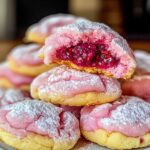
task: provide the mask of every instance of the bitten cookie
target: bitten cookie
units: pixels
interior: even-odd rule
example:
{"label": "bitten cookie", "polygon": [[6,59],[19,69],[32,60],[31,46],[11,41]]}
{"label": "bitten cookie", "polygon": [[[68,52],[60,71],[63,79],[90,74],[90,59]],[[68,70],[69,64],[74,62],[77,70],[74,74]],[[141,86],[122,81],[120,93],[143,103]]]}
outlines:
{"label": "bitten cookie", "polygon": [[29,44],[27,45],[23,44],[25,45],[20,45],[14,48],[8,56],[7,58],[8,62],[9,68],[15,72],[17,72],[17,73],[29,76],[36,76],[41,73],[46,71],[55,66],[57,65],[53,63],[52,64],[48,66],[43,63],[43,60],[38,57],[38,53],[41,46],[36,44]]}
{"label": "bitten cookie", "polygon": [[29,91],[30,87],[30,83],[32,82],[33,78],[34,77],[30,77],[25,75],[19,74],[11,70],[10,69],[8,66],[9,65],[5,62],[3,63],[1,63],[0,66],[0,87],[3,88],[15,88],[27,91]]}
{"label": "bitten cookie", "polygon": [[68,14],[54,14],[56,15],[51,15],[44,18],[37,23],[32,25],[32,26],[29,27],[26,33],[25,40],[29,42],[34,42],[42,44],[44,43],[46,38],[52,34],[58,27],[61,27],[65,25],[70,24],[81,19],[83,20],[83,18],[76,17],[72,15]]}
{"label": "bitten cookie", "polygon": [[71,67],[79,70],[83,70],[92,73],[98,73],[117,78],[130,78],[134,71],[136,65],[132,51],[128,45],[125,39],[117,33],[103,23],[99,23],[87,21],[80,21],[73,24],[68,25],[58,29],[55,33],[48,38],[47,39],[43,47],[40,52],[40,57],[44,57],[45,64],[50,64],[54,62],[61,64],[65,64]]}
{"label": "bitten cookie", "polygon": [[66,112],[61,108],[55,106],[49,103],[45,103],[40,101],[34,100],[27,100],[20,102],[2,107],[0,109],[0,140],[1,140],[5,143],[19,150],[68,150],[72,148],[76,143],[80,136],[79,123],[75,116],[72,113]]}
{"label": "bitten cookie", "polygon": [[121,90],[119,82],[115,79],[109,78],[102,75],[100,75],[92,74],[71,69],[65,66],[60,66],[55,68],[54,68],[36,77],[33,81],[31,85],[31,93],[32,97],[39,99],[56,104],[74,106],[82,106],[87,105],[100,104],[110,102],[116,100],[121,94]]}
{"label": "bitten cookie", "polygon": [[97,106],[93,106],[85,107],[81,110],[81,118],[80,122],[81,130],[82,133],[85,138],[100,145],[105,146],[112,149],[131,149],[136,148],[145,147],[150,145],[150,103],[148,103],[137,97],[123,97],[117,101],[113,103],[109,103]]}

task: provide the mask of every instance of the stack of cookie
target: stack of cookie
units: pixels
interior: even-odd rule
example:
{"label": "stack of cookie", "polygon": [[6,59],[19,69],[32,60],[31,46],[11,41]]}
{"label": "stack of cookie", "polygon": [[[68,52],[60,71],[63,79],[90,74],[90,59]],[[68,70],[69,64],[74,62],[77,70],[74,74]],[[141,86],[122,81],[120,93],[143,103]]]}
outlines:
{"label": "stack of cookie", "polygon": [[56,66],[56,64],[52,64],[49,66],[45,66],[47,65],[43,64],[43,60],[38,57],[38,52],[45,40],[47,36],[51,35],[56,29],[60,27],[74,22],[80,20],[85,20],[82,18],[76,17],[71,15],[59,14],[55,14],[57,15],[53,15],[43,18],[40,22],[33,25],[27,30],[25,40],[29,42],[33,42],[32,44],[28,43],[21,45],[18,46],[12,49],[12,51],[8,54],[7,58],[7,62],[1,63],[0,66],[0,87],[7,88],[15,88],[27,91],[29,91],[30,87],[30,84],[35,77],[41,73],[46,71],[55,66]]}
{"label": "stack of cookie", "polygon": [[[150,146],[150,103],[147,102],[140,98],[131,96],[122,96],[122,90],[119,81],[121,79],[127,80],[131,78],[136,66],[135,60],[132,52],[125,39],[106,25],[81,19],[75,21],[65,18],[68,25],[61,27],[62,23],[56,23],[59,19],[54,15],[49,21],[43,20],[29,28],[26,35],[26,40],[42,44],[48,35],[44,45],[33,44],[23,45],[16,48],[8,55],[7,64],[5,62],[4,66],[9,66],[15,73],[31,76],[34,78],[31,84],[30,89],[32,98],[21,91],[11,90],[0,90],[0,140],[9,145],[20,150],[78,150],[83,149],[100,150],[102,145],[112,149],[130,149]],[[14,79],[21,79],[8,73],[7,77]],[[5,71],[0,71],[1,75]],[[52,31],[54,27],[58,28]],[[129,81],[123,81],[122,84]],[[73,24],[68,24],[73,22]]]}
{"label": "stack of cookie", "polygon": [[75,106],[85,106],[81,109],[80,124],[81,134],[88,140],[103,146],[114,149],[129,149],[143,147],[150,145],[149,123],[150,119],[150,104],[137,97],[121,96],[121,88],[117,79],[130,79],[135,69],[136,65],[133,54],[126,41],[119,35],[107,26],[103,24],[86,21],[81,21],[83,22],[76,23],[60,28],[51,36],[47,39],[44,46],[40,51],[40,57],[44,59],[44,63],[48,65],[54,62],[61,65],[44,73],[35,78],[31,85],[31,95],[35,98],[58,105]]}

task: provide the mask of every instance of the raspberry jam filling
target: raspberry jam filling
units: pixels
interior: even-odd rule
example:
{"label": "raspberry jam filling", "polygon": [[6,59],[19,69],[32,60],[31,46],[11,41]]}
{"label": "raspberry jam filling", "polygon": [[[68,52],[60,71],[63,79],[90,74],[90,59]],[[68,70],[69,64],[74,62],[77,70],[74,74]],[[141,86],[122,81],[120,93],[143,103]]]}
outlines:
{"label": "raspberry jam filling", "polygon": [[113,56],[112,55],[109,49],[107,44],[104,44],[100,41],[93,44],[94,43],[85,43],[81,42],[76,45],[77,46],[72,46],[68,48],[64,47],[61,47],[63,48],[57,50],[56,55],[57,58],[63,60],[67,61],[71,61],[75,64],[80,65],[78,66],[93,67],[104,68],[104,69],[116,66],[120,60]]}

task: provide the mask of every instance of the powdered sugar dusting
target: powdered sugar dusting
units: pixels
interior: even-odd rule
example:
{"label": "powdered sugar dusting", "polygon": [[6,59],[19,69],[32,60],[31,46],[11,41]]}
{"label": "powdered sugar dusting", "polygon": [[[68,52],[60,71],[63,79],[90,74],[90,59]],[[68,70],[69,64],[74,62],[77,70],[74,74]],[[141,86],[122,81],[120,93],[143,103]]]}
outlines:
{"label": "powdered sugar dusting", "polygon": [[30,65],[36,65],[43,64],[42,58],[41,60],[38,56],[38,52],[41,47],[40,45],[36,44],[27,44],[29,45],[25,44],[27,45],[23,44],[25,45],[20,45],[12,49],[12,51],[9,55],[8,58],[12,59],[11,58],[19,65],[21,64]]}
{"label": "powdered sugar dusting", "polygon": [[3,78],[1,79],[5,78],[10,82],[14,85],[12,86],[19,87],[23,85],[27,85],[31,83],[33,79],[33,77],[31,77],[20,74],[17,73],[12,71],[13,70],[9,69],[7,62],[3,62],[5,63],[1,63],[0,66],[0,78]]}
{"label": "powdered sugar dusting", "polygon": [[19,90],[13,89],[3,90],[5,89],[0,89],[0,106],[6,105],[18,102],[18,101],[22,101],[26,99],[27,99],[27,98],[23,92]]}
{"label": "powdered sugar dusting", "polygon": [[59,66],[45,73],[44,73],[36,78],[34,80],[31,85],[31,88],[39,90],[39,92],[51,94],[62,95],[66,96],[70,96],[82,93],[89,92],[106,92],[106,91],[111,93],[120,92],[120,86],[118,82],[114,79],[108,78],[109,77],[104,77],[100,75],[91,74],[84,72],[79,71],[72,69],[69,68],[65,66]]}
{"label": "powdered sugar dusting", "polygon": [[136,58],[137,63],[137,67],[138,69],[142,69],[143,71],[150,72],[150,54],[147,52],[145,52],[141,50],[136,50],[134,53],[134,54]]}
{"label": "powdered sugar dusting", "polygon": [[[108,72],[113,75],[117,78],[121,78],[125,75],[129,73],[130,74],[132,74],[136,66],[132,51],[127,43],[125,39],[106,25],[102,23],[99,23],[87,21],[78,21],[78,22],[59,28],[56,32],[49,37],[47,39],[44,46],[42,48],[41,53],[44,54],[44,63],[47,64],[60,60],[57,57],[56,52],[62,48],[68,48],[72,46],[76,46],[79,43],[93,43],[93,44],[99,41],[103,41],[108,46],[107,50],[110,51],[111,55],[118,60],[120,60],[118,64],[112,67],[107,68]],[[89,66],[92,67],[94,66]]]}
{"label": "powdered sugar dusting", "polygon": [[138,122],[149,124],[150,122],[150,104],[146,102],[145,103],[142,99],[135,97],[130,97],[128,98],[126,103],[117,107],[116,110],[112,111],[111,116],[112,119],[103,119],[102,122],[108,124],[110,123],[115,124],[115,123],[118,124],[136,124]]}
{"label": "powdered sugar dusting", "polygon": [[[149,132],[150,130],[150,103],[148,103],[137,97],[124,97],[120,99],[122,100],[121,101],[115,102],[108,107],[108,106],[104,109],[100,109],[102,107],[108,104],[106,104],[93,108],[89,115],[86,115],[86,121],[91,120],[91,117],[94,118],[95,122],[94,123],[94,130],[99,129],[101,128],[109,131],[113,131],[120,132],[128,136],[134,136],[132,137],[141,136]],[[86,131],[87,127],[84,124],[85,119],[84,110],[83,108],[82,112],[83,116],[81,118],[81,124]],[[102,110],[103,110],[103,116],[99,115],[96,113],[98,112],[100,114]],[[90,124],[88,130],[91,130]],[[98,109],[99,111],[95,111],[93,110]],[[88,111],[88,108],[85,108],[85,110],[87,109]],[[106,112],[104,115],[104,110]],[[96,116],[98,116],[99,117],[97,119]]]}
{"label": "powdered sugar dusting", "polygon": [[83,18],[72,16],[74,15],[66,14],[54,14],[56,15],[51,15],[44,18],[37,23],[31,26],[28,30],[28,32],[32,32],[47,35],[47,36],[53,32],[58,28],[65,25],[70,24],[76,21],[80,20],[84,20]]}
{"label": "powdered sugar dusting", "polygon": [[16,130],[16,132],[12,134],[18,135],[18,133],[21,137],[25,136],[19,133],[19,130],[24,130],[26,136],[28,132],[33,132],[37,134],[49,136],[49,137],[54,139],[54,141],[63,140],[69,140],[71,139],[77,141],[80,135],[79,130],[79,126],[78,121],[74,115],[68,112],[64,112],[62,108],[57,107],[49,103],[45,103],[37,100],[24,100],[26,101],[19,102],[15,104],[5,106],[1,108],[0,109],[0,115],[5,113],[1,113],[3,112],[7,112],[6,115],[6,119],[5,121],[0,119],[0,127],[2,123],[9,124],[10,124],[12,128]]}

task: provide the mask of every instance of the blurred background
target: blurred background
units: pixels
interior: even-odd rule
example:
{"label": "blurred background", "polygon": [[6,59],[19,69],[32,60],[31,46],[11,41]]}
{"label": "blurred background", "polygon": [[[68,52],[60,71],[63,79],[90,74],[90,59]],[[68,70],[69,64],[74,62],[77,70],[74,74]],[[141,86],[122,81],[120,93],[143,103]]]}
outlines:
{"label": "blurred background", "polygon": [[93,21],[103,22],[107,24],[126,38],[129,42],[130,46],[134,49],[139,49],[150,50],[150,0],[42,0],[0,0],[0,59],[3,59],[6,53],[13,47],[18,44],[22,42],[22,37],[23,39],[25,31],[31,24],[38,22],[42,18],[48,15],[56,13],[70,13],[78,16],[82,16]]}

